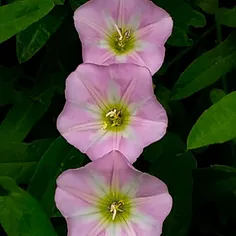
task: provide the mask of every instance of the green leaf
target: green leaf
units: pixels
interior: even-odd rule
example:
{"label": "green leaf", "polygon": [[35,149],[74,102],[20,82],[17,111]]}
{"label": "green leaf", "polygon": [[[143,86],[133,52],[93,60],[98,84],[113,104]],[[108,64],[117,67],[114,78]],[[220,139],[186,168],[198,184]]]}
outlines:
{"label": "green leaf", "polygon": [[23,1],[17,1],[10,4],[6,5],[0,7],[0,43],[8,39],[19,32],[25,29],[30,25],[38,20],[47,14],[54,6],[54,4],[52,0],[25,0]]}
{"label": "green leaf", "polygon": [[223,42],[215,48],[205,53],[198,58],[189,65],[185,71],[181,74],[179,79],[176,83],[173,89],[172,96],[172,100],[177,100],[185,98],[202,89],[214,83],[228,72],[233,68],[236,67],[236,46],[235,42],[236,38],[236,33],[234,32]]}
{"label": "green leaf", "polygon": [[216,18],[219,23],[226,26],[231,27],[236,27],[236,5],[235,7],[231,9],[223,8],[219,8],[216,12]]}
{"label": "green leaf", "polygon": [[25,98],[23,103],[15,104],[11,110],[10,110],[2,123],[1,122],[0,129],[0,138],[2,141],[2,146],[4,142],[4,144],[8,144],[8,145],[15,142],[19,142],[23,141],[26,136],[32,128],[47,110],[50,104],[50,100],[52,95],[50,91],[47,95],[47,99],[43,101],[33,101],[29,99]]}
{"label": "green leaf", "polygon": [[[74,24],[73,17],[67,17],[59,29],[52,37],[48,43],[45,52],[44,56],[40,64],[40,69],[36,77],[43,78],[49,73],[61,72],[61,74],[65,74],[64,81],[65,83],[65,79],[71,71],[75,70],[78,65],[78,63],[82,63],[82,56],[77,53],[81,50],[81,43],[78,39],[78,34],[75,29]],[[63,93],[65,85],[64,83],[62,87]],[[54,84],[57,84],[56,80]]]}
{"label": "green leaf", "polygon": [[[220,202],[222,205],[222,198],[224,198],[235,193],[236,187],[236,168],[222,165],[214,165],[208,168],[201,168],[194,171],[195,186],[199,191],[204,192],[204,196],[200,194],[199,195],[198,197],[203,198],[200,200],[207,201],[212,201],[212,200]],[[236,202],[234,203],[235,207],[236,207]]]}
{"label": "green leaf", "polygon": [[61,173],[65,170],[72,168],[77,168],[81,166],[84,160],[85,155],[80,153],[79,151],[69,144],[61,137],[59,137],[52,143],[41,159],[33,176],[28,187],[28,191],[40,202],[42,207],[48,215],[48,216],[52,216],[55,210],[54,196],[56,185],[56,180],[60,173]]}
{"label": "green leaf", "polygon": [[14,87],[14,83],[19,76],[21,75],[21,71],[19,67],[8,68],[6,67],[0,67],[0,106],[9,104],[13,104],[15,102],[20,100],[20,93],[16,91]]}
{"label": "green leaf", "polygon": [[174,26],[172,34],[168,42],[170,45],[179,46],[188,46],[192,45],[192,40],[188,38],[189,25],[190,26],[197,27],[201,27],[205,26],[206,22],[204,15],[199,12],[195,10],[187,3],[183,0],[179,0],[177,4],[175,0],[155,0],[154,2],[160,7],[164,8],[171,16],[172,17],[174,22]]}
{"label": "green leaf", "polygon": [[66,0],[53,0],[56,5],[63,5],[65,1]]}
{"label": "green leaf", "polygon": [[0,177],[1,193],[3,193],[3,189],[5,194],[0,194],[0,220],[3,227],[9,236],[56,236],[56,234],[49,220],[41,208],[37,201],[26,192],[19,188],[13,180],[7,177]]}
{"label": "green leaf", "polygon": [[33,127],[39,120],[48,109],[51,102],[52,97],[58,89],[58,84],[61,84],[61,77],[66,78],[63,76],[57,74],[59,73],[55,73],[44,77],[37,86],[36,86],[27,94],[22,98],[20,102],[15,104],[12,108],[7,114],[7,115],[3,121],[0,126],[0,139],[2,140],[2,144],[7,145],[11,145],[11,143],[23,141],[29,132]]}
{"label": "green leaf", "polygon": [[213,104],[219,101],[226,95],[224,91],[223,90],[214,88],[214,90],[213,88],[210,92],[210,97],[211,101]]}
{"label": "green leaf", "polygon": [[89,0],[70,0],[70,3],[72,10],[75,10],[83,4]]}
{"label": "green leaf", "polygon": [[201,189],[202,192],[204,192],[204,196],[202,195],[205,201],[212,201],[213,198],[218,201],[222,199],[222,197],[234,192],[236,189],[236,169],[233,167],[226,166],[222,165],[214,165],[208,168],[201,168],[194,171],[194,174],[196,182],[196,188]]}
{"label": "green leaf", "polygon": [[1,145],[0,152],[0,176],[7,176],[12,178],[18,183],[24,184],[28,184],[30,179],[32,176],[36,168],[38,162],[45,151],[48,148],[52,141],[51,139],[45,139],[41,140],[36,140],[29,144],[25,143],[11,143],[11,145]]}
{"label": "green leaf", "polygon": [[192,149],[197,148],[208,145],[218,143],[222,143],[232,139],[236,137],[236,92],[232,92],[224,97],[218,102],[212,106],[202,114],[193,127],[188,137],[187,144],[188,149]]}
{"label": "green leaf", "polygon": [[[195,169],[194,174],[194,192],[196,209],[198,212],[197,217],[199,218],[198,221],[201,225],[208,225],[212,224],[213,233],[217,230],[215,226],[217,221],[219,231],[222,227],[230,228],[234,230],[230,230],[231,235],[235,235],[236,231],[235,231],[234,227],[235,223],[236,211],[236,198],[235,194],[236,186],[236,169],[228,166],[223,166],[215,165],[208,168]],[[204,217],[202,214],[203,210],[205,212]],[[229,226],[232,224],[233,228]],[[214,221],[212,217],[212,216],[214,216]]]}
{"label": "green leaf", "polygon": [[55,31],[59,28],[65,17],[67,13],[66,9],[63,7],[56,7],[47,15],[40,20],[30,26],[25,30],[17,34],[17,40],[16,45],[17,55],[19,62],[24,62],[28,60],[34,55],[46,44],[48,40]]}
{"label": "green leaf", "polygon": [[186,148],[184,143],[176,134],[169,133],[161,140],[151,145],[145,149],[143,154],[146,159],[151,162],[151,166],[150,170],[152,174],[153,174],[159,178],[167,184],[170,193],[173,198],[173,206],[172,210],[170,214],[167,218],[164,223],[163,236],[185,236],[189,235],[188,233],[189,227],[191,223],[192,211],[192,190],[193,186],[192,171],[196,166],[196,163],[190,151],[186,152]]}
{"label": "green leaf", "polygon": [[190,125],[189,118],[184,107],[181,103],[180,101],[175,101],[171,100],[171,91],[159,83],[156,89],[155,88],[155,93],[159,102],[160,102],[165,109],[168,115],[169,119],[169,123],[171,126],[173,131],[179,134],[183,134],[183,138],[187,136],[191,127]]}
{"label": "green leaf", "polygon": [[209,14],[214,14],[218,8],[218,4],[219,0],[196,0],[196,2],[200,8],[204,11]]}

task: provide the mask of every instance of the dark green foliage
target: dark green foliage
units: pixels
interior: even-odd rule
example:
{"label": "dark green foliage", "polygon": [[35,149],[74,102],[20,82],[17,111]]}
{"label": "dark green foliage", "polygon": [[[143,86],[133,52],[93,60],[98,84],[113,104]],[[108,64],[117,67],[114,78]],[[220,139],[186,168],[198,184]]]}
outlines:
{"label": "dark green foliage", "polygon": [[[136,163],[138,169],[155,175],[167,184],[174,201],[173,209],[164,224],[163,236],[236,236],[236,210],[236,81],[235,77],[236,67],[236,14],[235,1],[211,0],[153,0],[154,3],[168,11],[174,20],[173,33],[166,45],[166,54],[163,66],[153,77],[153,81],[156,86],[155,93],[158,99],[165,108],[169,119],[168,132],[162,140],[147,147]],[[87,0],[0,0],[0,151],[0,222],[4,231],[0,231],[0,235],[19,236],[43,236],[66,235],[66,223],[55,207],[54,196],[57,176],[65,169],[82,167],[88,160],[86,156],[67,143],[56,130],[56,120],[63,107],[65,100],[64,95],[65,79],[82,61],[81,44],[74,26],[73,11]]]}

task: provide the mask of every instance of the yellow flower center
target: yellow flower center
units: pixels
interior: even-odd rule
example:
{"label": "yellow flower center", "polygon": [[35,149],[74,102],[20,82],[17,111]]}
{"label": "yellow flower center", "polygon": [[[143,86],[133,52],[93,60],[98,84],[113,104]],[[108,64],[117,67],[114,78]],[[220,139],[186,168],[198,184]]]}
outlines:
{"label": "yellow flower center", "polygon": [[119,192],[113,193],[115,192],[109,192],[109,193],[100,199],[99,199],[97,207],[100,211],[102,219],[106,219],[115,224],[115,223],[119,223],[123,221],[123,220],[127,220],[131,217],[133,208],[132,203],[132,199],[128,196]]}
{"label": "yellow flower center", "polygon": [[114,50],[116,54],[121,55],[119,54],[124,54],[134,49],[135,45],[135,39],[133,33],[130,29],[121,28],[119,27],[115,24],[114,26],[115,30],[110,39],[109,38],[109,43],[110,47]]}
{"label": "yellow flower center", "polygon": [[123,130],[126,126],[128,124],[130,115],[126,107],[119,108],[119,105],[118,108],[113,108],[107,111],[106,110],[104,114],[103,112],[103,124],[102,128],[103,130],[107,130],[114,131]]}
{"label": "yellow flower center", "polygon": [[107,119],[108,117],[110,121],[112,127],[116,126],[120,126],[122,122],[122,120],[121,111],[114,108],[113,110],[109,111],[106,115]]}
{"label": "yellow flower center", "polygon": [[116,217],[118,213],[122,213],[124,210],[123,211],[124,201],[121,200],[117,202],[113,202],[109,208],[110,212],[111,214],[112,212],[112,220],[115,220],[115,216]]}

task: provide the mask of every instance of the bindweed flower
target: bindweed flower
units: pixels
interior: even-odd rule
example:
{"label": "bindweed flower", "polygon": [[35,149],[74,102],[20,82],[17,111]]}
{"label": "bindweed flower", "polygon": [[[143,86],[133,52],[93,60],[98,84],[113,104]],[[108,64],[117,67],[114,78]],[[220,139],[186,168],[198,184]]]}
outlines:
{"label": "bindweed flower", "polygon": [[83,62],[105,65],[116,63],[133,63],[138,65],[145,66],[154,74],[161,66],[164,60],[165,50],[164,44],[172,32],[173,23],[171,18],[167,12],[157,6],[151,0],[91,0],[86,3],[77,9],[74,15],[75,26],[79,34],[82,44]]}
{"label": "bindweed flower", "polygon": [[165,110],[157,100],[153,92],[152,79],[150,72],[146,68],[131,64],[116,64],[108,66],[100,66],[92,64],[83,64],[67,77],[65,94],[66,98],[66,103],[64,108],[57,121],[57,127],[64,138],[82,152],[85,153],[93,160],[101,157],[113,150],[119,150],[132,164],[142,152],[144,147],[162,138],[166,131],[167,125],[167,116]]}
{"label": "bindweed flower", "polygon": [[163,222],[171,210],[172,204],[172,199],[165,184],[157,178],[148,174],[140,172],[130,165],[123,155],[118,152],[114,151],[82,168],[67,171],[61,174],[57,180],[57,187],[55,196],[55,200],[57,207],[65,218],[67,222],[68,230],[68,236],[157,236],[161,235]]}

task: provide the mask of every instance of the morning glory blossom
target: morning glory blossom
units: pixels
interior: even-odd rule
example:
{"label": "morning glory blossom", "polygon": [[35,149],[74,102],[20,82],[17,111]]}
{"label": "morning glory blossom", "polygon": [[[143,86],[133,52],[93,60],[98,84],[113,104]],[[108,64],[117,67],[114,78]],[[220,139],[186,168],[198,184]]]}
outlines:
{"label": "morning glory blossom", "polygon": [[103,156],[113,150],[118,150],[132,163],[137,159],[142,152],[144,147],[162,138],[166,132],[168,120],[165,110],[157,100],[153,92],[152,79],[151,75],[148,69],[132,64],[116,64],[108,66],[100,66],[92,64],[81,64],[74,72],[70,74],[66,81],[66,88],[65,93],[66,99],[66,103],[63,110],[59,116],[57,122],[57,127],[62,136],[71,144],[90,157],[91,160],[95,160]]}
{"label": "morning glory blossom", "polygon": [[138,65],[145,66],[150,70],[152,74],[159,70],[163,62],[165,53],[165,49],[164,45],[171,34],[173,25],[172,17],[163,9],[157,6],[151,0],[91,0],[78,8],[74,14],[74,19],[75,25],[82,43],[82,50],[84,62],[106,65],[117,63],[133,63]]}
{"label": "morning glory blossom", "polygon": [[155,177],[137,170],[127,161],[125,157],[118,152],[114,151],[101,158],[88,164],[84,167],[76,169],[67,170],[58,177],[55,198],[56,205],[66,220],[68,229],[68,236],[160,236],[162,232],[162,226],[163,222],[171,210],[172,204],[172,199],[165,184],[159,179]]}

